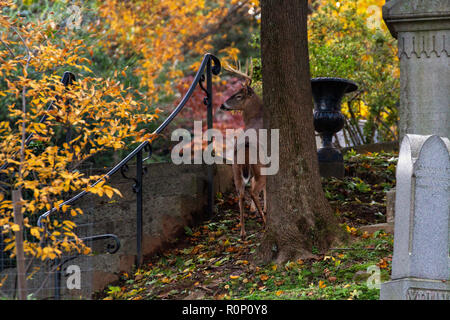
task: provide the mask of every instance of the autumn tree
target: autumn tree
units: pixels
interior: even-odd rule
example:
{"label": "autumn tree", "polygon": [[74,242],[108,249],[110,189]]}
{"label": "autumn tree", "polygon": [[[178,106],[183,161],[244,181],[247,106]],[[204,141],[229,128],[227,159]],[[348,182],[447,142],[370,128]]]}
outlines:
{"label": "autumn tree", "polygon": [[[6,104],[7,118],[0,122],[0,227],[1,237],[11,258],[19,257],[17,265],[22,265],[20,277],[27,272],[23,267],[23,256],[44,260],[55,259],[68,252],[86,254],[91,251],[75,233],[74,217],[83,213],[81,209],[67,205],[62,205],[65,196],[84,190],[89,193],[110,197],[121,192],[107,184],[107,177],[83,174],[82,164],[100,152],[124,148],[127,140],[138,141],[151,140],[154,135],[139,126],[149,123],[158,117],[155,111],[135,100],[130,92],[116,79],[105,79],[93,75],[89,67],[91,61],[82,54],[86,49],[81,39],[55,39],[48,23],[30,23],[21,18],[14,19],[3,13],[13,6],[13,2],[0,0],[0,75],[4,85],[0,91],[1,102]],[[61,83],[62,70],[85,71],[86,76],[74,80],[68,88]],[[37,216],[49,210],[56,210],[44,220],[42,228],[36,225]],[[61,142],[57,133],[65,131],[65,141]]]}
{"label": "autumn tree", "polygon": [[[259,11],[259,0],[161,0],[151,1],[141,0],[132,2],[113,0],[107,0],[102,2],[98,9],[99,21],[88,28],[93,32],[106,34],[99,43],[110,50],[116,55],[129,55],[131,51],[137,56],[137,63],[133,73],[140,78],[140,83],[150,102],[157,102],[160,98],[174,93],[173,80],[183,76],[182,69],[198,70],[200,61],[196,58],[210,51],[219,57],[223,63],[230,62],[237,58],[239,51],[233,41],[226,41],[232,32],[239,33],[239,23],[250,19],[256,23],[256,17]],[[221,42],[221,47],[213,46],[217,42]],[[196,56],[195,63],[188,58]]]}
{"label": "autumn tree", "polygon": [[327,249],[335,238],[338,225],[337,221],[324,195],[319,174],[314,134],[312,111],[312,99],[308,51],[307,28],[307,1],[271,0],[261,0],[261,45],[264,115],[264,126],[268,129],[279,129],[279,158],[280,168],[276,175],[268,176],[267,185],[268,204],[267,225],[259,251],[261,259],[266,262],[272,260],[279,262],[310,256],[313,251]]}
{"label": "autumn tree", "polygon": [[346,118],[344,137],[347,143],[357,145],[398,139],[398,130],[397,126],[398,116],[397,106],[399,102],[399,64],[396,40],[392,38],[382,18],[382,8],[385,0],[350,0],[344,1],[322,0],[313,2],[313,9],[308,18],[308,37],[311,77],[340,77],[355,81],[358,85],[358,90],[344,98],[342,104],[342,110]]}

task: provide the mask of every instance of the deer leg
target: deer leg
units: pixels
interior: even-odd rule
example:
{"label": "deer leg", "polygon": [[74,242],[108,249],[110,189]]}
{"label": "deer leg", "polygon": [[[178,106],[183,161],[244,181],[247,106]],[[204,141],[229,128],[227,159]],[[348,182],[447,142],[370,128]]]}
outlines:
{"label": "deer leg", "polygon": [[239,192],[239,199],[240,217],[241,230],[240,235],[242,240],[244,240],[246,236],[245,228],[244,213],[244,190],[243,190]]}
{"label": "deer leg", "polygon": [[[255,202],[252,198],[251,203],[250,212],[254,213],[257,209],[255,203]],[[251,183],[251,189],[254,189],[255,182],[255,178],[253,177],[252,176]]]}
{"label": "deer leg", "polygon": [[240,233],[241,239],[245,239],[246,235],[245,229],[244,214],[244,204],[245,186],[244,181],[242,177],[242,167],[239,165],[233,165],[233,176],[236,189],[237,193],[238,193],[240,216],[241,231]]}
{"label": "deer leg", "polygon": [[259,197],[261,190],[265,187],[264,180],[260,175],[259,177],[255,179],[255,184],[250,193],[253,200],[256,205],[257,208],[259,213],[261,214],[264,223],[265,225],[266,221],[265,215],[261,208]]}
{"label": "deer leg", "polygon": [[263,210],[264,213],[267,213],[267,198],[266,189],[266,185],[264,185],[263,192],[264,205]]}

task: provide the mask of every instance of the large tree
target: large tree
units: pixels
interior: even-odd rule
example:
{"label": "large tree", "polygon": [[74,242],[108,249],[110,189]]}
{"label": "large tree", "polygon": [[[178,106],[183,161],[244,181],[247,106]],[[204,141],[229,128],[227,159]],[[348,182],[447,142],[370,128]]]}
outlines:
{"label": "large tree", "polygon": [[264,126],[268,129],[279,129],[280,142],[279,147],[279,171],[276,175],[268,176],[267,187],[268,201],[267,226],[258,256],[265,262],[273,260],[280,263],[289,260],[311,256],[311,252],[326,250],[336,237],[338,228],[337,220],[324,196],[319,173],[314,134],[307,33],[307,1],[277,0],[261,0],[261,44],[264,114]]}

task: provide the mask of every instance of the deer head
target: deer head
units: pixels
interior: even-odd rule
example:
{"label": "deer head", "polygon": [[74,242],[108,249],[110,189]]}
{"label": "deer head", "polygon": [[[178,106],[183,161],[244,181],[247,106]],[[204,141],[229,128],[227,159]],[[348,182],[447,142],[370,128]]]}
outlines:
{"label": "deer head", "polygon": [[220,107],[221,110],[230,111],[242,111],[244,114],[244,122],[245,118],[259,116],[260,111],[262,104],[260,99],[251,87],[252,77],[252,64],[250,61],[250,67],[248,62],[247,60],[245,72],[241,71],[240,62],[237,69],[230,67],[229,65],[225,67],[226,70],[245,80],[242,84],[242,88],[240,89],[226,100]]}
{"label": "deer head", "polygon": [[244,85],[240,90],[235,93],[230,97],[221,105],[220,109],[227,111],[243,111],[247,110],[252,107],[253,104],[252,99],[255,94],[254,90],[248,85]]}

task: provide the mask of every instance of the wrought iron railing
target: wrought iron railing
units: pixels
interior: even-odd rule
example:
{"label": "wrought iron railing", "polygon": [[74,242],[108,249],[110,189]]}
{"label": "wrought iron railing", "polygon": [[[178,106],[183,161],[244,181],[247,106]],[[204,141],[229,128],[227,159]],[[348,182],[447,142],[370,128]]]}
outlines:
{"label": "wrought iron railing", "polygon": [[[54,268],[55,272],[54,277],[54,299],[59,300],[61,296],[61,281],[63,272],[63,268],[66,263],[76,258],[80,255],[76,253],[60,259],[59,258],[54,261]],[[97,235],[85,237],[79,239],[84,242],[89,241],[107,240],[111,240],[115,241],[111,244],[108,244],[106,248],[107,253],[112,254],[116,253],[120,248],[120,240],[116,235],[112,234],[100,234],[102,235]]]}
{"label": "wrought iron railing", "polygon": [[[92,187],[107,179],[119,171],[126,178],[134,180],[133,190],[136,194],[136,241],[137,245],[136,260],[136,265],[140,266],[143,258],[142,249],[143,225],[142,178],[147,169],[143,166],[143,162],[150,158],[152,154],[152,149],[150,141],[144,141],[122,160],[91,186]],[[212,75],[219,75],[221,68],[220,61],[214,55],[207,53],[203,58],[200,66],[187,92],[179,104],[163,122],[153,133],[153,135],[158,135],[168,126],[184,107],[189,100],[198,85],[205,92],[206,96],[203,101],[206,106],[207,120],[207,125],[208,129],[212,128],[213,122],[213,112],[212,108],[213,102],[212,79]],[[55,270],[54,280],[55,286],[54,298],[59,300],[60,296],[61,278],[64,264],[76,258],[79,254],[74,254],[53,261],[53,270]],[[79,238],[83,241],[92,241],[109,239],[114,241],[106,249],[107,252],[112,254],[116,252],[120,249],[120,240],[115,234],[103,234]],[[72,204],[88,193],[87,191],[83,191],[60,204],[58,208],[54,208],[39,216],[36,224],[40,227],[45,228],[45,218],[53,213],[63,206]],[[207,166],[207,214],[211,217],[213,210],[213,166]],[[135,178],[131,178],[126,175],[129,170],[128,162],[136,156],[136,174]],[[69,72],[65,72],[61,80],[63,84],[67,87],[75,80],[75,75]],[[25,146],[29,145],[33,138],[33,134],[29,134],[25,141]],[[7,162],[0,166],[0,171],[6,169],[9,164]],[[47,114],[40,119],[41,124],[47,120]],[[46,111],[50,111],[54,107],[52,101]],[[143,160],[143,152],[149,153]],[[58,96],[54,98],[58,101]],[[206,81],[206,87],[203,85]]]}
{"label": "wrought iron railing", "polygon": [[[79,254],[75,254],[61,259],[56,259],[52,262],[55,273],[55,288],[54,299],[60,299],[60,285],[63,266],[67,262],[76,258]],[[116,252],[120,249],[120,240],[115,234],[99,234],[80,238],[83,242],[109,239],[113,241],[113,243],[107,245],[106,250],[108,253],[112,254]],[[65,71],[61,79],[61,83],[68,88],[75,80],[75,76],[72,72]],[[44,123],[48,117],[47,113],[54,108],[54,102],[59,100],[61,98],[57,96],[49,104],[44,115],[40,119],[39,123]],[[26,147],[32,142],[34,134],[30,133],[26,138],[23,145]],[[0,172],[8,168],[10,163],[7,161],[0,166]],[[3,237],[0,232],[0,254],[3,253]],[[4,259],[0,256],[0,271],[4,270],[3,262],[4,264]],[[17,155],[17,153],[12,155],[13,160]],[[38,223],[39,225],[39,218]]]}
{"label": "wrought iron railing", "polygon": [[[143,202],[142,204],[143,195],[142,178],[146,170],[143,166],[143,162],[151,157],[152,153],[151,143],[148,141],[144,141],[116,165],[109,170],[104,176],[91,185],[92,188],[99,183],[107,179],[119,171],[126,178],[134,180],[133,190],[136,194],[136,210],[137,214],[136,219],[136,265],[141,266],[143,257],[142,249],[143,227]],[[220,61],[214,55],[207,53],[204,56],[200,66],[187,92],[181,101],[173,111],[153,133],[153,135],[158,135],[166,128],[183,108],[189,100],[198,84],[207,96],[203,99],[207,109],[207,125],[208,129],[212,128],[213,122],[213,113],[212,109],[213,103],[212,80],[212,75],[219,75],[221,68]],[[207,214],[211,217],[213,210],[213,166],[207,166]],[[87,194],[87,191],[83,191],[60,204],[58,208],[54,208],[39,216],[37,223],[38,227],[44,227],[44,219],[63,206],[72,204]],[[136,156],[136,174],[135,178],[129,178],[126,173],[129,171],[128,162]],[[95,240],[99,237],[103,237],[108,236],[118,238],[113,235],[101,235],[99,236],[87,237],[91,240]],[[147,158],[143,159],[143,152],[148,152]],[[63,261],[60,265],[74,258],[70,256],[70,259]],[[206,81],[206,89],[203,83]],[[61,274],[57,274],[58,280]]]}

